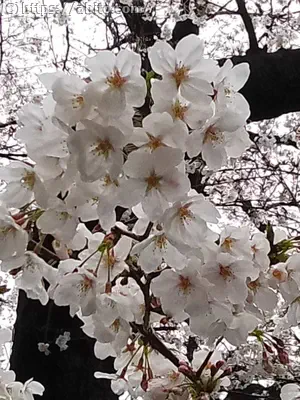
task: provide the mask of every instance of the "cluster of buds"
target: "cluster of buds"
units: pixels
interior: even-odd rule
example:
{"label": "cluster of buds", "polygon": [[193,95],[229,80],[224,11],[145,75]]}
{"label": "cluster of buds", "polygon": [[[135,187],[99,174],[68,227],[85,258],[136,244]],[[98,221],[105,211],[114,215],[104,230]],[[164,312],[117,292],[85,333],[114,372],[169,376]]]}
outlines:
{"label": "cluster of buds", "polygon": [[190,381],[188,388],[190,394],[193,400],[205,400],[210,398],[210,394],[219,390],[221,385],[226,386],[224,379],[231,375],[232,371],[230,367],[226,365],[225,361],[220,360],[212,364],[209,360],[199,375],[199,371],[203,368],[201,368],[196,372],[186,361],[180,361],[178,371],[184,374]]}
{"label": "cluster of buds", "polygon": [[258,339],[262,346],[262,365],[265,371],[272,374],[274,362],[278,361],[283,365],[289,364],[289,357],[283,341],[281,339],[267,333],[261,331],[257,331],[255,335]]}

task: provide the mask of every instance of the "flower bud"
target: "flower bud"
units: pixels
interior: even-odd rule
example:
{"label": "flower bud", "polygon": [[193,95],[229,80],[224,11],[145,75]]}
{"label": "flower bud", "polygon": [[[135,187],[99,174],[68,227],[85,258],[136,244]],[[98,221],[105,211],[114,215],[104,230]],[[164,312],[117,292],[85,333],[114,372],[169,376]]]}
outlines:
{"label": "flower bud", "polygon": [[278,351],[278,357],[280,362],[284,365],[289,364],[289,357],[287,352],[283,350]]}
{"label": "flower bud", "polygon": [[225,361],[224,360],[220,360],[216,362],[216,367],[218,370],[224,366],[225,365]]}
{"label": "flower bud", "polygon": [[274,351],[272,347],[268,344],[267,343],[263,343],[263,345],[264,345],[266,350],[270,353],[273,353]]}
{"label": "flower bud", "polygon": [[101,231],[101,227],[100,224],[98,224],[93,228],[92,233],[95,233]]}
{"label": "flower bud", "polygon": [[224,371],[220,377],[220,379],[230,375],[232,374],[232,369],[231,367],[227,367]]}
{"label": "flower bud", "polygon": [[141,380],[141,385],[142,389],[146,392],[148,388],[148,381],[146,375],[147,374],[143,374],[142,381]]}
{"label": "flower bud", "polygon": [[192,371],[190,366],[186,363],[184,362],[179,362],[181,363],[178,368],[178,371],[186,375],[190,375]]}
{"label": "flower bud", "polygon": [[276,341],[277,345],[278,346],[282,348],[286,347],[285,346],[284,343],[281,339],[274,336],[272,336],[272,339]]}

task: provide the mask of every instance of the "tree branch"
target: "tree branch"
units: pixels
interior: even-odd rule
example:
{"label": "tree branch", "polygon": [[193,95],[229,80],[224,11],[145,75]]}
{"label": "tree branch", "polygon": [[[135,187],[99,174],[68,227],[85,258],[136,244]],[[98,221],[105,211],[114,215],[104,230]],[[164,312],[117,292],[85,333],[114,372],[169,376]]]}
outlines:
{"label": "tree branch", "polygon": [[251,18],[246,8],[245,0],[236,0],[237,5],[238,7],[238,11],[241,16],[245,26],[249,39],[249,43],[250,49],[249,47],[250,52],[256,52],[260,50],[258,44],[258,43],[253,25]]}
{"label": "tree branch", "polygon": [[143,241],[144,240],[149,237],[153,224],[154,223],[150,222],[149,223],[143,235],[137,235],[132,232],[123,230],[117,226],[113,227],[111,230],[112,233],[116,233],[119,235],[123,235],[131,238],[139,242]]}
{"label": "tree branch", "polygon": [[143,325],[139,325],[134,323],[132,323],[133,327],[139,331],[143,336],[144,339],[146,343],[149,343],[152,348],[157,351],[166,358],[174,364],[177,368],[180,366],[179,361],[179,359],[166,347],[164,343],[159,340],[159,339],[152,330],[149,330],[145,329]]}
{"label": "tree branch", "polygon": [[15,120],[11,120],[3,123],[0,122],[0,129],[3,128],[13,125],[17,124],[17,121]]}

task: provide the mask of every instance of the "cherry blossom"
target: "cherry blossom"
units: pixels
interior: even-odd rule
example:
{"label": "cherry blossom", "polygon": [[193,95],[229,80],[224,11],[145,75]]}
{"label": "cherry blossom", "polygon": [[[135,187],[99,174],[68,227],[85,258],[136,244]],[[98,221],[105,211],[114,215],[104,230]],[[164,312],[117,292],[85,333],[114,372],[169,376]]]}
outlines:
{"label": "cherry blossom", "polygon": [[1,260],[4,261],[9,260],[12,256],[18,257],[23,255],[26,249],[27,244],[28,240],[28,235],[26,231],[21,228],[9,214],[5,207],[1,205],[0,208],[0,246]]}
{"label": "cherry blossom", "polygon": [[92,102],[98,106],[104,113],[117,115],[125,110],[126,104],[137,107],[142,106],[146,95],[146,85],[145,81],[140,74],[141,61],[138,55],[126,49],[120,51],[117,55],[110,51],[105,51],[99,52],[96,56],[86,59],[86,65],[91,70],[93,83],[89,85],[88,95],[90,96]]}
{"label": "cherry blossom", "polygon": [[[167,269],[162,272],[159,277],[153,280],[152,285],[152,290],[155,296],[159,297],[165,312],[170,312],[175,315],[182,310],[198,309],[200,313],[201,308],[207,309],[208,305],[208,290],[211,286],[207,280],[201,276],[201,275],[193,263],[189,266],[180,271],[175,271],[171,269]],[[168,294],[172,292],[172,297]]]}
{"label": "cherry blossom", "polygon": [[209,261],[204,265],[203,276],[208,279],[208,281],[214,285],[210,290],[210,294],[215,298],[222,301],[227,299],[234,304],[238,304],[244,302],[247,297],[248,292],[246,283],[246,279],[249,277],[253,279],[257,278],[258,274],[251,261],[244,259],[237,259],[228,254],[221,254],[223,253],[217,255],[217,260]]}
{"label": "cherry blossom", "polygon": [[167,235],[163,232],[158,231],[156,235],[151,236],[142,242],[135,245],[132,250],[130,254],[140,254],[138,262],[146,273],[152,272],[160,267],[163,260],[170,266],[174,268],[179,270],[183,269],[186,265],[187,261],[185,256],[178,251],[168,240]]}
{"label": "cherry blossom", "polygon": [[162,147],[150,154],[143,154],[139,152],[132,152],[124,166],[124,172],[130,178],[126,184],[127,190],[128,203],[130,204],[132,198],[136,200],[132,203],[136,204],[141,201],[144,212],[148,215],[150,219],[156,219],[160,217],[165,209],[167,209],[169,203],[177,200],[189,190],[190,184],[186,176],[176,168],[182,160],[182,154],[180,150]]}
{"label": "cherry blossom", "polygon": [[152,113],[143,119],[143,128],[135,128],[132,137],[128,139],[141,149],[150,152],[155,150],[160,147],[166,146],[185,150],[185,143],[187,138],[188,132],[186,125],[174,122],[171,116],[167,113]]}
{"label": "cherry blossom", "polygon": [[19,208],[24,206],[34,200],[42,207],[46,207],[48,202],[48,195],[43,183],[33,168],[29,165],[22,162],[14,161],[9,164],[9,166],[3,167],[0,168],[0,179],[4,180],[7,184],[4,192],[0,194],[0,200],[9,207]]}
{"label": "cherry blossom", "polygon": [[243,127],[243,123],[244,125],[248,116],[243,113],[237,113],[235,109],[234,109],[233,113],[229,108],[224,111],[215,115],[205,123],[203,127],[192,132],[187,141],[187,150],[189,157],[196,157],[200,152],[209,169],[216,170],[222,167],[226,162],[228,157],[238,158],[251,144],[247,131]]}
{"label": "cherry blossom", "polygon": [[114,127],[105,127],[88,120],[84,120],[83,122],[85,129],[75,132],[69,139],[69,148],[76,160],[78,169],[82,180],[87,182],[91,182],[95,181],[108,173],[112,170],[119,169],[121,171],[123,157],[121,148],[125,145],[124,136],[121,131]]}
{"label": "cherry blossom", "polygon": [[213,90],[208,81],[212,81],[217,71],[216,65],[212,60],[204,59],[203,54],[204,49],[203,42],[195,35],[188,35],[179,42],[174,50],[168,43],[161,41],[157,42],[149,51],[149,57],[153,70],[163,76],[164,89],[171,94],[175,95],[178,89],[180,94],[189,101],[197,103],[198,100],[205,99],[205,95],[213,95]]}

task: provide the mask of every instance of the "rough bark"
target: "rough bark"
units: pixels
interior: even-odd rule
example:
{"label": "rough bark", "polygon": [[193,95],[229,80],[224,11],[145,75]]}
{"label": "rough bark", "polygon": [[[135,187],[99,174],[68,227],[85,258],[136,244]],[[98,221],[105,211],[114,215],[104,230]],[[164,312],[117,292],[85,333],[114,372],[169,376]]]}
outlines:
{"label": "rough bark", "polygon": [[[113,372],[112,359],[108,359],[104,361],[98,360],[93,354],[94,340],[84,335],[80,327],[83,323],[76,317],[71,319],[68,307],[56,307],[51,300],[47,306],[42,306],[38,300],[29,300],[24,292],[20,291],[19,296],[16,321],[14,331],[14,340],[11,358],[11,368],[16,372],[17,380],[24,382],[32,377],[43,384],[46,389],[42,400],[115,400],[119,398],[110,390],[110,381],[94,378],[94,371]],[[72,334],[68,349],[61,352],[58,346],[54,343],[59,334],[63,334],[66,330]],[[49,342],[51,354],[47,356],[38,350],[38,342]]]}

